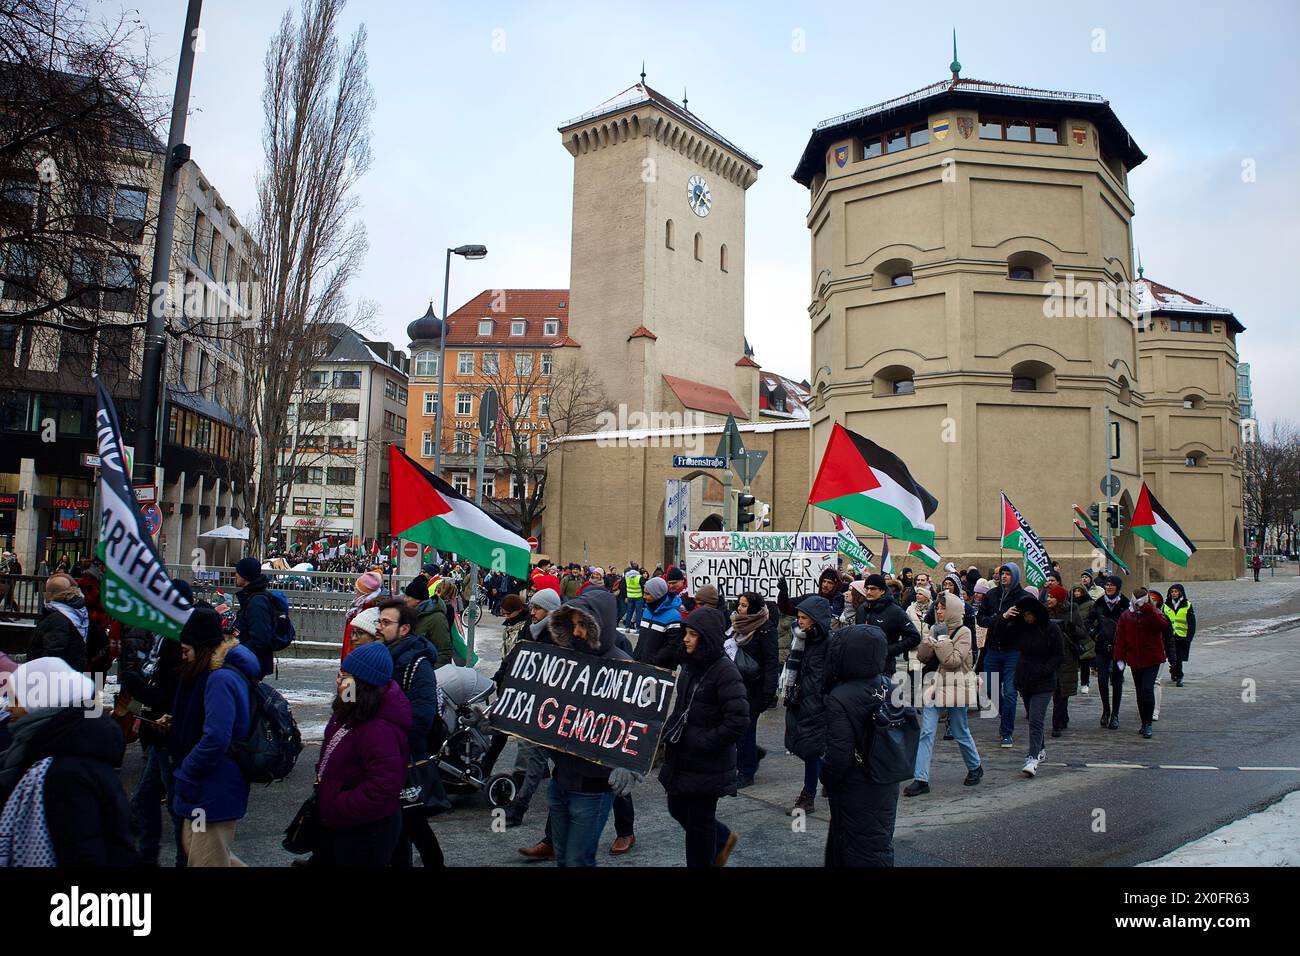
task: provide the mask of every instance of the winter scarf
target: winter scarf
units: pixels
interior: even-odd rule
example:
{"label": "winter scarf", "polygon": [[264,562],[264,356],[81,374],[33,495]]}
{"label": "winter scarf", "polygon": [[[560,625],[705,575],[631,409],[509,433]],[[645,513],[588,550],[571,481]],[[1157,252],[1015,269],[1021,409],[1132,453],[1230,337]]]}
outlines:
{"label": "winter scarf", "polygon": [[742,647],[749,642],[755,633],[766,625],[769,617],[768,607],[764,603],[759,613],[741,614],[737,611],[731,614],[732,634],[736,645]]}
{"label": "winter scarf", "polygon": [[1122,594],[1118,594],[1113,598],[1108,595],[1103,594],[1102,598],[1105,602],[1108,608],[1112,610],[1115,608],[1122,599]]}
{"label": "winter scarf", "polygon": [[58,611],[72,623],[84,640],[87,636],[88,630],[89,614],[82,601],[80,607],[59,601],[52,601],[47,605],[50,609]]}
{"label": "winter scarf", "polygon": [[53,762],[53,757],[46,757],[32,765],[19,782],[0,813],[0,867],[55,867],[57,863],[46,819],[44,799],[45,776]]}

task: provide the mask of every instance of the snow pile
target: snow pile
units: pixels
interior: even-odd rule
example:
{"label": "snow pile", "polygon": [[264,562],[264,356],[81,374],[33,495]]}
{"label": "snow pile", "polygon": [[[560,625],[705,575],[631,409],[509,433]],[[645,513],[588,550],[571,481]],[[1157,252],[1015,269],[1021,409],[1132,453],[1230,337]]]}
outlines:
{"label": "snow pile", "polygon": [[1140,865],[1147,866],[1261,866],[1300,867],[1300,791],[1295,791],[1269,807],[1227,825],[1160,858]]}

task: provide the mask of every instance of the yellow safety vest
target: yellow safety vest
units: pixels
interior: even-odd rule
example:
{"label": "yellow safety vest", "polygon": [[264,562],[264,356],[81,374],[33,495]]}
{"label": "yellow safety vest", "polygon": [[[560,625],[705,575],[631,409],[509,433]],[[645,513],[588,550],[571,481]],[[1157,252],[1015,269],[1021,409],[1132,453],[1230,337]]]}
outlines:
{"label": "yellow safety vest", "polygon": [[1176,637],[1186,637],[1188,633],[1188,613],[1190,609],[1190,603],[1185,603],[1176,611],[1172,610],[1168,605],[1164,609],[1165,613],[1170,621]]}
{"label": "yellow safety vest", "polygon": [[626,589],[626,597],[630,599],[639,599],[643,597],[642,584],[642,576],[638,573],[625,577]]}

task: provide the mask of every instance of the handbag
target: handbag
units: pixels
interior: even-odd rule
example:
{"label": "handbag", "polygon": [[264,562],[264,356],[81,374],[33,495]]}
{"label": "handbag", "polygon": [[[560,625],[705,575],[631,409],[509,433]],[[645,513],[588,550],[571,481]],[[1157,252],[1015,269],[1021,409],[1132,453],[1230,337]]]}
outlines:
{"label": "handbag", "polygon": [[873,712],[870,739],[864,759],[860,743],[855,749],[854,758],[872,783],[887,785],[895,785],[913,777],[920,734],[920,723],[915,709],[911,707],[894,708],[888,700],[889,687],[884,687],[881,692],[882,704]]}
{"label": "handbag", "polygon": [[761,668],[757,661],[745,651],[744,647],[737,645],[736,650],[736,655],[733,661],[737,668],[744,683],[751,683],[757,680],[761,674]]}
{"label": "handbag", "polygon": [[677,716],[663,731],[663,740],[667,743],[675,744],[679,742],[687,725],[690,710],[701,680],[696,680],[692,686],[685,706]]}
{"label": "handbag", "polygon": [[319,800],[315,788],[303,803],[285,830],[282,846],[288,852],[299,855],[315,852],[319,847],[322,835],[322,826],[320,821]]}

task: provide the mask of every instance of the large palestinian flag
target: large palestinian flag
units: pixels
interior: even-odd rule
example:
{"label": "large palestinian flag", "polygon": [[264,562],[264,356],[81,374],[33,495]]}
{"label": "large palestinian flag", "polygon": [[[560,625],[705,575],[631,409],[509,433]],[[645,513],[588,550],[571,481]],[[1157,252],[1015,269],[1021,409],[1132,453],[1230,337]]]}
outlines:
{"label": "large palestinian flag", "polygon": [[1133,533],[1151,543],[1162,557],[1180,566],[1186,566],[1191,556],[1197,549],[1152,493],[1144,481],[1130,526]]}
{"label": "large palestinian flag", "polygon": [[514,528],[487,513],[445,482],[422,467],[395,445],[390,445],[390,529],[394,536],[458,554],[483,567],[503,572],[518,578],[526,578],[529,570],[530,549],[527,542]]}
{"label": "large palestinian flag", "polygon": [[901,459],[868,439],[844,428],[837,423],[833,429],[809,497],[809,503],[829,512],[849,518],[889,536],[934,547],[934,526],[927,520],[937,508],[939,502],[914,479]]}
{"label": "large palestinian flag", "polygon": [[1002,547],[1021,551],[1025,557],[1025,584],[1040,588],[1046,583],[1046,573],[1051,570],[1051,560],[1039,537],[1003,492],[1001,496],[1001,506],[1003,514]]}
{"label": "large palestinian flag", "polygon": [[96,424],[98,452],[101,461],[98,481],[101,512],[96,555],[106,564],[100,599],[105,610],[112,619],[173,639],[179,639],[181,629],[192,613],[193,606],[175,587],[157,551],[134,496],[119,421],[111,395],[100,378],[96,376],[98,407]]}

